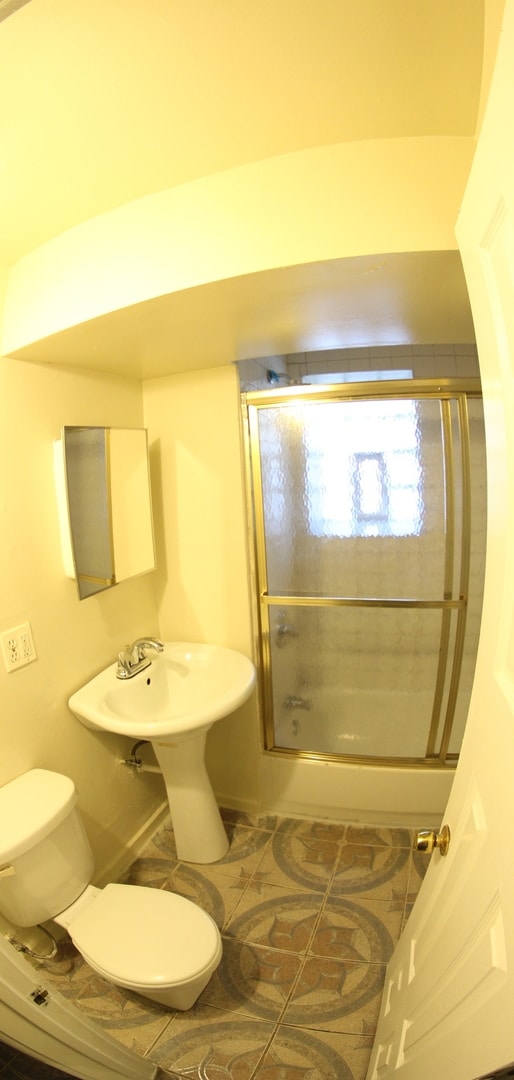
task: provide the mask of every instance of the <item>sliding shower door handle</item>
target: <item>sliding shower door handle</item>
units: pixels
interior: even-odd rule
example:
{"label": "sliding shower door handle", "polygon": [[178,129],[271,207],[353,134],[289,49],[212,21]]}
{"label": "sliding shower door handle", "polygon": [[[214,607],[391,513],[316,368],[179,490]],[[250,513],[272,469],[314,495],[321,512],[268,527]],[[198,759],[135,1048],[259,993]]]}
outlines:
{"label": "sliding shower door handle", "polygon": [[430,854],[437,848],[441,855],[445,856],[448,852],[451,836],[449,826],[443,825],[440,832],[426,830],[418,831],[415,842],[415,850],[425,853]]}

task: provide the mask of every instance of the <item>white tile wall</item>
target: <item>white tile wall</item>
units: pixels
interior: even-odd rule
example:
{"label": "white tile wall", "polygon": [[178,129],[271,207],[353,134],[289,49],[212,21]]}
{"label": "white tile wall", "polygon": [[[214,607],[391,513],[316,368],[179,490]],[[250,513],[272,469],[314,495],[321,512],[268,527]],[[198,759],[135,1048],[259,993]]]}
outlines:
{"label": "white tile wall", "polygon": [[[472,343],[435,344],[391,346],[327,350],[289,354],[240,361],[238,365],[242,391],[270,389],[271,385],[267,377],[268,370],[287,375],[293,383],[307,378],[309,374],[317,374],[411,369],[415,378],[479,377],[479,366],[476,346]],[[281,385],[287,385],[284,378]]]}

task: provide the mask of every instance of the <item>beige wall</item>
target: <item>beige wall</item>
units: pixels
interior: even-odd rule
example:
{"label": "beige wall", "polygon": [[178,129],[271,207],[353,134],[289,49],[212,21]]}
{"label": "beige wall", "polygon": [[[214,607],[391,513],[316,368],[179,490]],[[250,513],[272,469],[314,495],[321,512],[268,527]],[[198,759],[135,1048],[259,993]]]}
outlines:
{"label": "beige wall", "polygon": [[[239,381],[234,365],[221,368],[146,381],[143,385],[145,424],[148,428],[152,472],[155,484],[156,529],[158,569],[154,577],[159,608],[161,636],[168,640],[208,641],[252,654],[246,527],[239,427]],[[248,809],[260,807],[260,740],[255,694],[249,702],[230,717],[219,722],[208,734],[207,765],[219,799],[227,806],[240,804]]]}
{"label": "beige wall", "polygon": [[1,730],[0,785],[32,767],[43,767],[69,774],[77,785],[80,803],[100,873],[107,872],[165,800],[161,778],[150,774],[134,777],[118,763],[127,752],[127,740],[86,730],[71,714],[66,704],[70,694],[113,659],[127,640],[159,630],[151,573],[79,603],[74,582],[65,579],[61,563],[52,466],[52,445],[63,424],[142,426],[141,388],[138,383],[38,366],[3,358],[0,364],[0,625],[2,631],[29,620],[38,657],[34,663],[8,674],[0,657],[0,718]]}

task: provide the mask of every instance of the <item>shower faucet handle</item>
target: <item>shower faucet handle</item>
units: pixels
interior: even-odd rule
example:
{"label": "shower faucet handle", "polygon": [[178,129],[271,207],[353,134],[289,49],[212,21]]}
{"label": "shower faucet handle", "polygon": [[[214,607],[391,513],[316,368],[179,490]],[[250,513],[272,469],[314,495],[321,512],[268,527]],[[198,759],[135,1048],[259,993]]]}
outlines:
{"label": "shower faucet handle", "polygon": [[304,698],[300,696],[290,695],[285,698],[283,704],[283,708],[290,710],[291,709],[303,709],[309,711],[312,709],[312,700]]}
{"label": "shower faucet handle", "polygon": [[282,647],[285,642],[285,639],[289,637],[297,637],[298,633],[285,622],[280,622],[276,628],[276,643],[278,647]]}

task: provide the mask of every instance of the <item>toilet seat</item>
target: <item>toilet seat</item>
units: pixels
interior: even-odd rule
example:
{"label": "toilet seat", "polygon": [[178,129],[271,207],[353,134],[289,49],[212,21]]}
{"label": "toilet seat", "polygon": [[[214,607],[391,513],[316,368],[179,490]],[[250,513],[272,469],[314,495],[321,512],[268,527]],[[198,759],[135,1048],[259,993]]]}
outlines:
{"label": "toilet seat", "polygon": [[70,923],[68,931],[74,943],[91,967],[108,980],[115,981],[129,988],[169,986],[186,983],[211,967],[213,971],[221,957],[221,938],[218,928],[210,916],[191,901],[174,893],[152,888],[131,885],[109,884]]}

